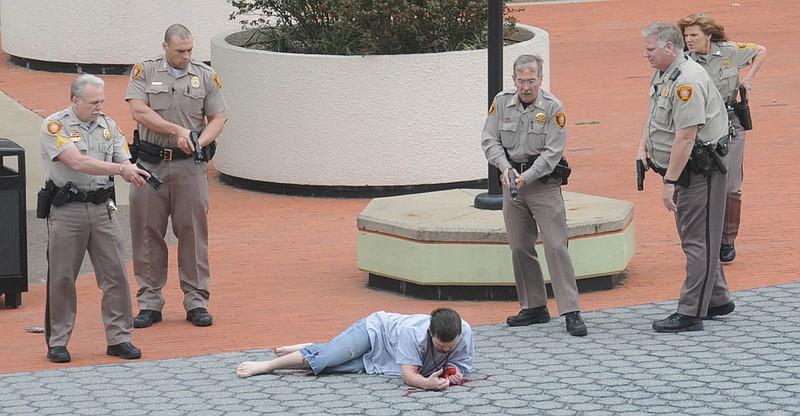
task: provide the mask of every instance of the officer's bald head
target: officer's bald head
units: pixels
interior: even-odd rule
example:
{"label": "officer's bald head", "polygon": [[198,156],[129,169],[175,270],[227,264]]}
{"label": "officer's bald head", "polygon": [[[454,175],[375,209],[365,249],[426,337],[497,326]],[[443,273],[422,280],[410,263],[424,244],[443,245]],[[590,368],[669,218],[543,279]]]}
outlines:
{"label": "officer's bald head", "polygon": [[192,35],[190,31],[185,26],[176,23],[168,27],[165,33],[164,42],[169,43],[173,39],[177,38],[183,40],[191,39]]}

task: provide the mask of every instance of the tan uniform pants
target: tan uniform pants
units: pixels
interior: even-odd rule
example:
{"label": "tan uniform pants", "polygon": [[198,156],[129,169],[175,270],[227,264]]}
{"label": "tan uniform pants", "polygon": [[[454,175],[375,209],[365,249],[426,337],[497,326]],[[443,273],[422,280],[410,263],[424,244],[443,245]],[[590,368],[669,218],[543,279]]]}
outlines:
{"label": "tan uniform pants", "polygon": [[719,258],[726,193],[726,175],[717,171],[707,178],[697,174],[690,174],[690,187],[675,186],[674,200],[677,206],[675,217],[677,229],[681,240],[681,245],[686,257],[686,279],[681,289],[677,312],[686,315],[697,317],[705,317],[709,306],[719,306],[727,303],[731,300],[723,270]]}
{"label": "tan uniform pants", "polygon": [[105,204],[71,202],[59,207],[52,207],[49,219],[48,242],[48,264],[47,301],[45,313],[46,341],[49,347],[68,345],[74,327],[77,307],[76,281],[84,255],[88,251],[93,266],[98,287],[102,290],[101,310],[108,346],[131,341],[131,331],[133,326],[132,305],[125,264],[125,254],[121,229],[115,214],[110,217]]}
{"label": "tan uniform pants", "polygon": [[736,132],[735,136],[730,138],[729,145],[729,152],[726,157],[728,165],[727,182],[727,196],[722,241],[723,244],[733,244],[738,235],[740,223],[741,209],[741,188],[743,181],[743,167],[745,140],[745,131],[741,126],[738,116],[734,116],[732,122]]}
{"label": "tan uniform pants", "polygon": [[574,270],[568,249],[568,240],[565,205],[559,184],[543,184],[537,180],[519,189],[517,201],[512,201],[508,189],[504,189],[503,212],[507,235],[511,249],[515,280],[520,304],[523,309],[543,306],[547,304],[547,294],[542,271],[535,248],[539,228],[542,233],[542,240],[553,292],[556,300],[559,314],[580,310]]}
{"label": "tan uniform pants", "polygon": [[165,301],[161,290],[167,283],[168,260],[168,249],[165,239],[168,218],[171,218],[173,232],[178,240],[178,271],[181,289],[184,294],[183,306],[187,311],[199,307],[207,308],[209,296],[208,288],[210,277],[208,254],[208,166],[204,161],[196,165],[192,158],[163,162],[157,164],[144,163],[164,181],[158,192],[149,186],[130,187],[130,215],[134,272],[139,285],[137,296],[138,308],[161,311]]}

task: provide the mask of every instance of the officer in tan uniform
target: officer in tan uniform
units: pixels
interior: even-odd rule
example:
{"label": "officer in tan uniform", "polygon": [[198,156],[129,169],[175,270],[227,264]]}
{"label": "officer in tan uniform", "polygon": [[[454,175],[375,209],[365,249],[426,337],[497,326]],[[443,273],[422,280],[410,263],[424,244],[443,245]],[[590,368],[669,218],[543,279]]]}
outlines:
{"label": "officer in tan uniform", "polygon": [[743,164],[745,132],[738,115],[733,109],[733,105],[736,100],[740,83],[739,71],[747,66],[751,66],[741,81],[749,96],[754,77],[766,58],[766,47],[752,43],[729,42],[722,26],[718,25],[711,17],[703,13],[694,13],[680,20],[678,24],[683,33],[691,58],[700,64],[708,73],[722,96],[727,108],[733,134],[729,141],[727,185],[727,196],[722,241],[720,252],[720,260],[725,263],[733,261],[736,255],[734,244],[739,230],[741,211],[741,187],[743,180]]}
{"label": "officer in tan uniform", "polygon": [[[575,336],[586,336],[588,331],[581,317],[575,275],[569,252],[565,205],[561,191],[562,179],[553,177],[553,173],[562,158],[566,142],[566,117],[561,102],[553,95],[541,89],[543,62],[541,56],[522,55],[514,62],[512,78],[517,89],[500,92],[492,103],[482,134],[482,147],[488,162],[499,169],[503,186],[503,213],[508,240],[511,248],[514,273],[521,311],[507,319],[508,326],[519,326],[549,322],[550,316],[547,306],[547,292],[535,247],[539,230],[541,230],[545,256],[559,313],[565,316],[567,332]],[[509,187],[509,170],[513,170],[519,198],[512,199]]]}
{"label": "officer in tan uniform", "polygon": [[677,311],[665,319],[653,322],[653,329],[658,332],[698,331],[703,329],[702,318],[718,315],[732,302],[718,254],[721,240],[726,188],[723,159],[716,148],[718,141],[728,136],[728,121],[722,97],[704,69],[683,53],[683,37],[678,26],[665,22],[655,22],[645,28],[643,34],[646,57],[655,71],[649,91],[649,110],[636,159],[650,164],[663,178],[662,201],[667,209],[674,213],[677,229],[686,258],[686,277],[680,293]]}
{"label": "officer in tan uniform", "polygon": [[122,231],[118,222],[111,196],[113,189],[112,175],[117,175],[136,186],[144,184],[148,174],[130,164],[127,144],[121,131],[114,121],[101,112],[105,98],[103,80],[87,73],[73,80],[70,93],[71,107],[45,118],[39,135],[47,185],[43,191],[49,201],[36,209],[48,222],[48,260],[47,303],[45,313],[45,335],[48,348],[48,358],[51,362],[62,363],[71,361],[67,347],[75,323],[77,304],[75,284],[84,255],[88,252],[94,268],[97,284],[103,292],[101,307],[107,342],[107,354],[127,359],[140,359],[141,351],[130,343],[133,317],[130,290],[127,278]]}
{"label": "officer in tan uniform", "polygon": [[197,326],[212,326],[212,317],[208,311],[210,273],[208,255],[208,160],[197,163],[193,160],[194,147],[190,139],[190,132],[200,132],[199,143],[203,148],[213,143],[224,127],[226,105],[217,73],[209,66],[191,59],[193,40],[191,33],[183,25],[175,24],[167,29],[162,47],[165,53],[157,58],[145,60],[133,66],[126,96],[133,117],[137,122],[140,135],[139,156],[163,181],[160,191],[145,187],[130,190],[132,244],[135,275],[140,287],[137,293],[139,312],[134,321],[135,328],[144,328],[162,320],[161,312],[164,305],[162,290],[167,281],[168,251],[165,236],[168,218],[171,218],[173,232],[178,240],[178,273],[184,297],[183,306],[187,312],[186,319]]}

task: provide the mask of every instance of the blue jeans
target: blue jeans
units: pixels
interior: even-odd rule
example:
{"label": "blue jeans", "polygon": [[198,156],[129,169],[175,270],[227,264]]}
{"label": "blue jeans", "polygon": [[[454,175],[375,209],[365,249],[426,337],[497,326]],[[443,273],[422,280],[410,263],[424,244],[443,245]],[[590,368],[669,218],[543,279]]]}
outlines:
{"label": "blue jeans", "polygon": [[365,323],[365,319],[361,319],[343,332],[327,343],[312,344],[299,350],[310,366],[315,375],[325,373],[361,373],[366,371],[362,356],[372,349]]}

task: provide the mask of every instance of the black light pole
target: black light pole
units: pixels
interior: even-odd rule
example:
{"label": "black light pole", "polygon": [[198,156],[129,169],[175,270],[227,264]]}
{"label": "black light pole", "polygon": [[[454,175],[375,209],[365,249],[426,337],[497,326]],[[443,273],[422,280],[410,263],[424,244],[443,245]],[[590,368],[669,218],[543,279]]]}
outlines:
{"label": "black light pole", "polygon": [[[503,88],[502,76],[503,66],[503,18],[504,0],[489,0],[488,9],[488,108],[492,103],[494,98]],[[481,193],[475,197],[474,206],[479,209],[498,210],[502,209],[503,194],[499,176],[500,172],[494,165],[488,164],[488,193]]]}

